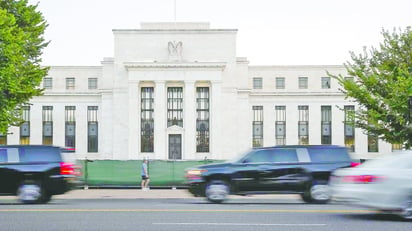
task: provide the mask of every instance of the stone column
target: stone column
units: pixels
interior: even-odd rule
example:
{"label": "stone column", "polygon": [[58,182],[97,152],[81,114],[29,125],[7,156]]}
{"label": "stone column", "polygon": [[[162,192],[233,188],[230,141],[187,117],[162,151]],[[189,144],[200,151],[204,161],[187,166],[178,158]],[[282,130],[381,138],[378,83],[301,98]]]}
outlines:
{"label": "stone column", "polygon": [[209,125],[210,133],[210,154],[207,158],[226,158],[222,156],[222,134],[223,136],[222,123],[222,96],[221,81],[211,81],[210,102],[210,127]]}
{"label": "stone column", "polygon": [[167,136],[166,132],[167,126],[167,121],[166,114],[167,116],[166,94],[165,81],[155,81],[154,95],[154,150],[156,159],[168,159],[167,148]]}
{"label": "stone column", "polygon": [[139,88],[139,81],[134,81],[129,83],[129,126],[128,130],[129,134],[128,133],[129,139],[129,153],[128,159],[137,159],[141,149],[140,148],[140,117],[141,117],[140,113],[141,105],[139,93],[140,93]]}
{"label": "stone column", "polygon": [[184,95],[184,131],[183,142],[182,159],[191,159],[195,158],[196,148],[196,96],[195,81],[189,80],[185,80]]}

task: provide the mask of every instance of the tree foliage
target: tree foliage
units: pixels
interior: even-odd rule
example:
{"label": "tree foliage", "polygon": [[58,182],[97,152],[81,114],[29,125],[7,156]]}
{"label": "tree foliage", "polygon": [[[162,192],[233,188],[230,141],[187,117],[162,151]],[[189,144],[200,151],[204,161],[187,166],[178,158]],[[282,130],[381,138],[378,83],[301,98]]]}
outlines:
{"label": "tree foliage", "polygon": [[0,133],[5,134],[9,126],[14,125],[18,125],[21,121],[21,110],[22,106],[26,105],[33,96],[41,95],[42,91],[39,87],[43,77],[47,74],[48,69],[40,66],[42,51],[48,44],[43,37],[47,24],[41,13],[37,11],[37,5],[29,5],[27,0],[1,0],[0,3]]}
{"label": "tree foliage", "polygon": [[412,95],[412,36],[411,27],[404,29],[395,29],[391,32],[386,30],[382,30],[383,40],[379,45],[379,49],[373,47],[369,49],[364,48],[363,53],[357,55],[351,51],[351,61],[344,64],[349,76],[355,77],[353,79],[347,78],[341,75],[336,76],[329,73],[330,76],[337,79],[342,87],[341,91],[345,94],[347,98],[351,99],[358,103],[360,107],[356,111],[354,115],[356,120],[356,126],[361,128],[370,134],[376,135],[383,140],[395,144],[402,144],[408,149],[412,147],[412,120],[408,106],[408,97]]}

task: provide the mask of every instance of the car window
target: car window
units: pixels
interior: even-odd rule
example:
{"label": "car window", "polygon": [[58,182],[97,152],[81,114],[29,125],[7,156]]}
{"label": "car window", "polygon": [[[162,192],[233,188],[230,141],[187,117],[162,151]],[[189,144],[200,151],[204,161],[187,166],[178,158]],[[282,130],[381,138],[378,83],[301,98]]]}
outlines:
{"label": "car window", "polygon": [[308,148],[308,152],[312,161],[315,162],[327,162],[346,161],[350,161],[350,158],[348,154],[346,149],[342,148],[328,148],[318,147],[314,147],[312,148]]}
{"label": "car window", "polygon": [[0,163],[4,163],[7,162],[7,149],[2,148],[2,150],[0,147]]}
{"label": "car window", "polygon": [[274,153],[273,158],[273,162],[281,163],[286,162],[298,162],[298,157],[295,149],[274,149],[273,151]]}
{"label": "car window", "polygon": [[269,150],[258,150],[249,154],[247,158],[245,159],[244,163],[255,163],[268,162],[272,162],[272,152]]}
{"label": "car window", "polygon": [[38,147],[33,147],[21,148],[20,153],[20,161],[23,162],[61,162],[60,149],[56,147],[44,147],[40,146]]}

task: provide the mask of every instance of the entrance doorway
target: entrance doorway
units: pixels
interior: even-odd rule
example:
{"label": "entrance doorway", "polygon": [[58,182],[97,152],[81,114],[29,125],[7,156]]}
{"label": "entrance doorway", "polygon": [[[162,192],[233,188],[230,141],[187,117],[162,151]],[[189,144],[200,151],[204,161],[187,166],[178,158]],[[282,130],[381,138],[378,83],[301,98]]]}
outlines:
{"label": "entrance doorway", "polygon": [[180,134],[170,134],[169,137],[169,159],[172,160],[178,160],[182,159],[182,143],[181,145],[182,135]]}

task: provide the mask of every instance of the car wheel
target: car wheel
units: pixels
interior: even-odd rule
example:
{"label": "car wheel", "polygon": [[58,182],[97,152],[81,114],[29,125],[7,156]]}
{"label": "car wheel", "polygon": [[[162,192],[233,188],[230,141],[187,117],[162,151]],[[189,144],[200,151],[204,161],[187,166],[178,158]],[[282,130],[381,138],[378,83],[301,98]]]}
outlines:
{"label": "car wheel", "polygon": [[328,202],[331,198],[331,194],[329,185],[325,184],[312,184],[306,192],[301,196],[304,201],[308,203],[312,203],[323,204]]}
{"label": "car wheel", "polygon": [[50,202],[50,201],[52,197],[52,195],[48,193],[45,193],[41,201],[42,203],[46,203]]}
{"label": "car wheel", "polygon": [[307,203],[311,203],[312,201],[310,197],[307,193],[302,193],[304,194],[300,194],[301,199],[305,202]]}
{"label": "car wheel", "polygon": [[40,184],[34,183],[24,183],[19,186],[19,187],[17,191],[17,196],[19,200],[23,203],[31,204],[36,203],[41,203],[44,197],[44,191],[41,186]]}
{"label": "car wheel", "polygon": [[402,210],[400,214],[400,215],[403,219],[410,220],[412,219],[412,195],[409,195],[402,204],[403,205]]}
{"label": "car wheel", "polygon": [[205,194],[208,200],[214,203],[220,203],[224,201],[227,197],[230,191],[229,186],[226,182],[222,181],[212,181],[206,185]]}

